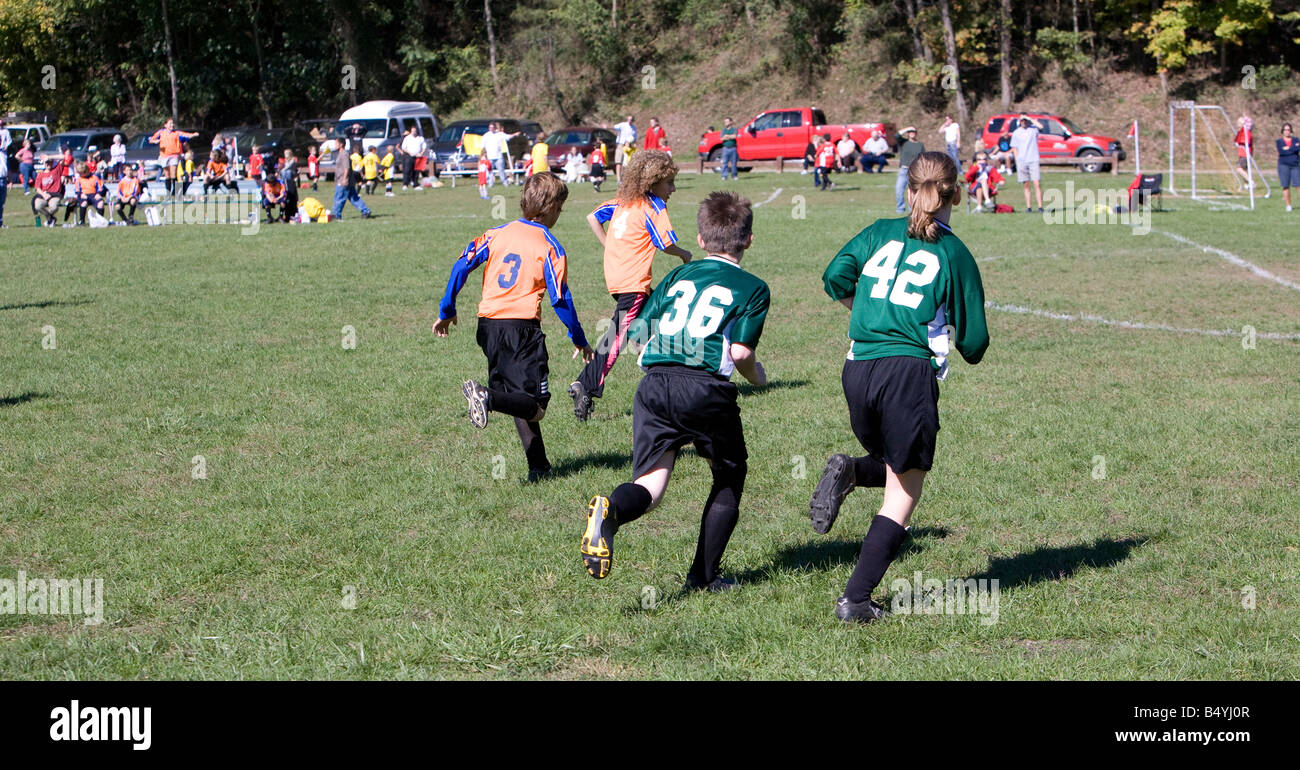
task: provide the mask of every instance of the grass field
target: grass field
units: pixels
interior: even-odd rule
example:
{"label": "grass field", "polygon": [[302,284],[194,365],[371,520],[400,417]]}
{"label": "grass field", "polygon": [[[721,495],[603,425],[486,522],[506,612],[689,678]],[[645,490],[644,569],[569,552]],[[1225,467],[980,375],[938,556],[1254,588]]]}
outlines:
{"label": "grass field", "polygon": [[[555,400],[543,425],[557,477],[531,487],[513,426],[497,414],[482,432],[468,425],[460,381],[487,374],[473,335],[478,273],[461,296],[462,323],[446,341],[429,333],[451,264],[467,241],[496,222],[472,185],[371,199],[378,218],[239,234],[239,227],[194,225],[70,231],[33,228],[21,193],[10,192],[0,286],[0,578],[103,578],[104,623],[57,615],[0,615],[0,677],[49,679],[404,678],[1293,679],[1300,677],[1300,291],[1279,281],[1300,282],[1300,220],[1271,199],[1254,212],[1172,198],[1144,236],[1117,224],[1048,224],[1039,216],[954,214],[953,226],[979,260],[990,308],[991,347],[979,367],[957,362],[941,391],[939,449],[908,544],[880,587],[887,602],[893,578],[999,579],[998,622],[980,615],[897,615],[867,628],[846,628],[832,615],[880,493],[855,491],[829,536],[812,533],[806,506],[827,454],[856,451],[840,387],[848,313],[821,292],[821,270],[842,244],[877,217],[893,216],[893,175],[841,177],[839,190],[815,192],[810,176],[753,174],[734,185],[757,203],[756,242],[743,265],[770,283],[773,303],[759,351],[773,384],[741,393],[751,463],[739,525],[723,565],[744,587],[726,595],[680,595],[710,477],[705,463],[686,451],[663,506],[619,534],[614,574],[598,583],[584,573],[577,550],[586,499],[630,478],[631,400],[641,372],[621,360],[591,423],[577,424],[562,392],[577,372],[560,323],[544,308]],[[578,185],[555,231],[569,251],[570,285],[589,335],[612,310],[585,215],[603,197]],[[695,251],[695,205],[719,181],[683,174],[668,208],[683,243]],[[1049,174],[1046,187],[1125,184],[1125,177]],[[1191,244],[1217,247],[1277,276],[1275,281]],[[504,191],[509,215],[517,213],[517,187]],[[342,345],[344,326],[355,328],[355,350]],[[1254,350],[1243,345],[1243,326],[1256,329]],[[660,257],[656,278],[677,261]],[[192,478],[201,455],[207,478]]]}

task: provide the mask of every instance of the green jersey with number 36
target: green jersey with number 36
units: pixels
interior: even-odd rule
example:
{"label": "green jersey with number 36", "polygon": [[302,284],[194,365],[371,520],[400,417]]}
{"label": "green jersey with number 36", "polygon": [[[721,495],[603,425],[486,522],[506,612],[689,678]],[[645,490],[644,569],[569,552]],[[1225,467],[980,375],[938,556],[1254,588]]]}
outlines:
{"label": "green jersey with number 36", "polygon": [[984,295],[978,267],[965,245],[943,223],[938,241],[934,243],[908,237],[908,218],[879,219],[847,243],[833,259],[822,276],[826,293],[835,300],[853,297],[850,325],[851,348],[848,357],[851,361],[897,356],[929,358],[941,380],[946,374],[949,345],[953,343],[966,361],[978,364],[989,344],[984,308]]}
{"label": "green jersey with number 36", "polygon": [[664,364],[677,364],[706,370],[728,379],[735,369],[729,346],[736,342],[755,349],[761,335],[770,301],[770,291],[765,282],[749,273],[735,263],[717,256],[710,256],[675,268],[655,288],[638,323],[642,327],[629,335],[635,339],[648,340],[638,361],[642,367]]}

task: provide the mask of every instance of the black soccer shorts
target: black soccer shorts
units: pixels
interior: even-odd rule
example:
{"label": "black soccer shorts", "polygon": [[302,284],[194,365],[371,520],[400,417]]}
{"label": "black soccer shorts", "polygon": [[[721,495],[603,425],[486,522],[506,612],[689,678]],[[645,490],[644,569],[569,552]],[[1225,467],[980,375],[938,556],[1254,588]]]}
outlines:
{"label": "black soccer shorts", "polygon": [[738,391],[736,385],[707,371],[676,365],[651,366],[637,388],[633,406],[633,447],[634,479],[649,472],[665,453],[693,443],[699,456],[711,460],[715,472],[744,471],[747,455],[737,399]]}
{"label": "black soccer shorts", "polygon": [[521,393],[535,398],[540,408],[545,409],[550,399],[548,377],[549,373],[548,354],[543,333],[539,321],[520,319],[492,319],[479,317],[476,338],[488,360],[489,370],[488,389],[510,393]]}
{"label": "black soccer shorts", "polygon": [[841,376],[853,432],[872,458],[883,461],[897,474],[914,469],[931,470],[939,427],[938,409],[939,387],[929,358],[894,356],[860,361],[847,360]]}

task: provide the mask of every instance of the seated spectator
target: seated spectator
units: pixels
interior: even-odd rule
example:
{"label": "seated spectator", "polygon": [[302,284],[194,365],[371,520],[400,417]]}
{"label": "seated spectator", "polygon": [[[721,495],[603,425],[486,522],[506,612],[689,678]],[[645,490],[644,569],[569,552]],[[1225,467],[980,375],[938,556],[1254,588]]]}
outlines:
{"label": "seated spectator", "polygon": [[836,146],[837,160],[837,166],[839,170],[846,173],[856,171],[856,157],[858,153],[857,144],[847,132],[839,141]]}
{"label": "seated spectator", "polygon": [[134,215],[140,199],[141,189],[141,182],[135,175],[135,166],[123,164],[123,175],[117,185],[117,198],[115,209],[120,222],[129,225],[137,225]]}
{"label": "seated spectator", "polygon": [[996,148],[990,155],[990,160],[999,164],[999,173],[1005,176],[1014,170],[1014,154],[1011,148],[1011,132],[1005,129],[998,139]]}
{"label": "seated spectator", "polygon": [[801,175],[807,175],[810,169],[816,167],[816,158],[819,146],[822,140],[820,135],[814,134],[810,142],[805,147]]}
{"label": "seated spectator", "polygon": [[976,155],[974,164],[969,167],[965,175],[966,180],[969,184],[968,193],[976,204],[976,214],[983,210],[993,211],[996,207],[996,198],[1000,185],[1004,183],[1004,177],[991,165],[987,153],[981,152]]}
{"label": "seated spectator", "polygon": [[862,154],[859,160],[864,172],[872,174],[872,166],[876,166],[876,173],[883,173],[883,169],[887,163],[887,154],[889,150],[889,146],[880,130],[874,130],[870,139],[864,144]]}
{"label": "seated spectator", "polygon": [[41,215],[46,216],[45,226],[52,227],[56,226],[56,216],[64,191],[64,169],[61,162],[55,164],[43,172],[37,175],[35,182],[35,193],[32,203],[32,208],[36,218],[37,226],[41,225]]}

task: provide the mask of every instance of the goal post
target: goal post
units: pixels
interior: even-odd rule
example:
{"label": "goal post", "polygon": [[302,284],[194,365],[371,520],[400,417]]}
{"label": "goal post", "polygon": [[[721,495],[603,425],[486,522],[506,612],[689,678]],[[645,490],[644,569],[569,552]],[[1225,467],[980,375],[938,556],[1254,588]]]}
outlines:
{"label": "goal post", "polygon": [[[1248,194],[1252,210],[1258,188],[1264,189],[1264,197],[1271,197],[1271,186],[1253,158],[1253,147],[1246,153],[1247,168],[1244,174],[1237,167],[1236,148],[1232,140],[1237,130],[1222,106],[1199,104],[1193,101],[1171,101],[1169,105],[1169,167],[1168,192],[1174,195],[1179,195],[1175,180],[1176,159],[1185,159],[1188,165],[1191,198],[1196,199]],[[1179,140],[1186,138],[1186,151],[1180,153]],[[1186,131],[1182,137],[1179,133],[1180,129]]]}

